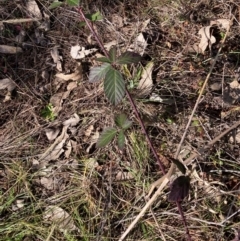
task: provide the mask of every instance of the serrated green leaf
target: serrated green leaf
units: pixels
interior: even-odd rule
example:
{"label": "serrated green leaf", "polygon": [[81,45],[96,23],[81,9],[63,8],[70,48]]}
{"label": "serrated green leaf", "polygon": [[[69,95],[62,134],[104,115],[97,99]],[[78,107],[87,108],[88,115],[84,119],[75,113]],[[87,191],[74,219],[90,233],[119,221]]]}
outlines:
{"label": "serrated green leaf", "polygon": [[105,57],[100,57],[96,59],[97,61],[102,62],[111,63],[111,60]]}
{"label": "serrated green leaf", "polygon": [[80,0],[67,0],[67,4],[70,6],[79,6]]}
{"label": "serrated green leaf", "polygon": [[125,94],[125,84],[121,73],[117,70],[111,67],[106,74],[104,82],[104,90],[107,97],[112,104],[117,105],[123,98]]}
{"label": "serrated green leaf", "polygon": [[111,65],[109,63],[105,63],[100,66],[96,67],[92,67],[90,70],[89,77],[89,82],[94,83],[99,81],[105,78],[107,72],[108,72],[111,67]]}
{"label": "serrated green leaf", "polygon": [[117,54],[117,49],[115,46],[111,48],[109,52],[109,58],[113,64],[116,60]]}
{"label": "serrated green leaf", "polygon": [[133,52],[127,51],[125,52],[118,57],[116,61],[117,64],[125,64],[138,63],[141,59],[141,55],[138,54]]}
{"label": "serrated green leaf", "polygon": [[124,147],[125,143],[125,136],[123,131],[122,129],[119,133],[118,138],[117,140],[119,149],[121,149],[121,151]]}
{"label": "serrated green leaf", "polygon": [[112,127],[110,128],[108,128],[103,131],[100,136],[97,142],[96,147],[99,148],[104,147],[111,142],[116,135],[117,133],[117,129]]}
{"label": "serrated green leaf", "polygon": [[183,163],[176,159],[170,157],[170,159],[177,167],[184,175],[186,172],[186,168],[183,164]]}
{"label": "serrated green leaf", "polygon": [[99,11],[93,14],[86,14],[85,17],[91,21],[93,22],[96,21],[102,20],[103,18],[100,12]]}
{"label": "serrated green leaf", "polygon": [[47,8],[50,10],[58,7],[62,5],[64,3],[62,2],[54,2]]}
{"label": "serrated green leaf", "polygon": [[128,129],[132,124],[132,122],[128,120],[125,114],[122,114],[118,115],[115,119],[115,123],[116,125],[124,130]]}

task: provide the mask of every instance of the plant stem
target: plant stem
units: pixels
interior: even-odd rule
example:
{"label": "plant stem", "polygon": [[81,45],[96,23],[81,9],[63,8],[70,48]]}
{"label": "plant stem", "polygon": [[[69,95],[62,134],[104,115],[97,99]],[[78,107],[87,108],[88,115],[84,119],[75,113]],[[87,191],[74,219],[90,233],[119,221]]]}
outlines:
{"label": "plant stem", "polygon": [[[162,163],[151,141],[141,118],[139,114],[135,104],[128,90],[126,88],[126,94],[138,120],[142,129],[142,130],[146,137],[148,143],[152,152],[158,163],[163,174],[165,174],[165,171]],[[81,8],[79,7],[78,6],[77,10],[87,25],[93,35],[98,43],[101,49],[106,57],[109,57],[109,55],[104,46],[98,35],[92,26],[89,21],[85,16]]]}
{"label": "plant stem", "polygon": [[189,235],[189,230],[187,224],[186,219],[182,210],[182,209],[181,205],[179,201],[177,201],[176,204],[178,208],[178,210],[181,216],[183,223],[185,227],[185,230],[188,241],[191,241],[192,240],[190,234]]}

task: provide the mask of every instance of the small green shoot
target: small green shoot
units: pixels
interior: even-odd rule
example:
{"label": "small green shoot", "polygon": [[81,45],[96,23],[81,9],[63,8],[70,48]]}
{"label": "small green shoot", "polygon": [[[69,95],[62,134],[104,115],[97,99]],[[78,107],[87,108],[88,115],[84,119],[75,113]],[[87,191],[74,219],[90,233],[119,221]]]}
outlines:
{"label": "small green shoot", "polygon": [[72,7],[75,6],[79,6],[80,0],[67,0],[64,2],[59,1],[55,1],[47,8],[50,10],[58,7],[64,4],[65,2],[68,6]]}
{"label": "small green shoot", "polygon": [[54,115],[53,107],[51,103],[49,103],[41,112],[41,116],[45,119],[51,121],[53,121],[56,117],[55,113]]}
{"label": "small green shoot", "polygon": [[113,127],[107,128],[103,131],[98,140],[96,145],[98,149],[99,148],[107,146],[117,135],[117,142],[119,149],[123,150],[125,143],[125,134],[124,132],[131,127],[132,123],[131,121],[127,119],[126,115],[122,114],[119,114],[115,119],[115,121],[116,127]]}

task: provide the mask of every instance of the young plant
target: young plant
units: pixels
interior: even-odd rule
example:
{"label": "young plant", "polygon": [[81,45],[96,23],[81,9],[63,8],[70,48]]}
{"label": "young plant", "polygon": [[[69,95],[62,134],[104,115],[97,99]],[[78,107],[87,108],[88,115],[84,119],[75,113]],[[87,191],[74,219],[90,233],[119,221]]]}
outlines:
{"label": "young plant", "polygon": [[53,109],[53,106],[50,102],[41,112],[41,116],[45,119],[51,121],[52,121],[56,118],[56,114],[55,116]]}
{"label": "young plant", "polygon": [[114,47],[109,51],[109,55],[106,57],[102,57],[97,59],[98,61],[103,62],[103,64],[97,67],[95,67],[91,68],[89,76],[89,80],[92,84],[93,83],[97,82],[103,79],[104,83],[104,91],[107,97],[112,104],[117,105],[122,100],[125,95],[125,82],[122,73],[117,69],[122,65],[124,65],[133,63],[137,63],[141,60],[141,56],[138,54],[133,52],[127,51],[123,53],[119,56],[117,56],[117,51],[116,47]]}
{"label": "young plant", "polygon": [[128,120],[125,114],[119,114],[115,119],[115,123],[116,127],[113,127],[107,128],[103,131],[98,140],[96,145],[98,148],[103,147],[104,147],[107,145],[117,136],[117,143],[119,148],[122,149],[124,148],[125,142],[125,131],[131,127],[132,123],[130,120]]}

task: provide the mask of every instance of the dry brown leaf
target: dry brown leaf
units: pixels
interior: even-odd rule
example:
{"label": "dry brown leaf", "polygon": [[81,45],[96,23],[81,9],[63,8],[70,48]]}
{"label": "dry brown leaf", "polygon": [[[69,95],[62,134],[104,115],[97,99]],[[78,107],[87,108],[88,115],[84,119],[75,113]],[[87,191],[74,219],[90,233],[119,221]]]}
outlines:
{"label": "dry brown leaf", "polygon": [[94,48],[86,50],[85,47],[81,47],[80,45],[75,45],[77,46],[73,46],[71,47],[71,51],[70,53],[72,58],[75,59],[82,59],[91,54],[96,52],[97,50],[98,49]]}
{"label": "dry brown leaf", "polygon": [[72,145],[70,140],[69,140],[66,145],[66,149],[64,154],[66,158],[69,158],[72,151]]}
{"label": "dry brown leaf", "polygon": [[212,35],[210,31],[211,27],[212,26],[206,26],[208,27],[203,27],[199,30],[198,34],[201,35],[201,39],[199,45],[198,44],[199,50],[202,52],[200,53],[204,53],[207,47],[211,48],[212,44],[214,44],[216,42],[216,38]]}
{"label": "dry brown leaf", "polygon": [[214,21],[212,21],[210,22],[210,26],[215,25],[215,24],[222,28],[224,28],[226,30],[232,25],[232,21],[228,19],[218,19]]}
{"label": "dry brown leaf", "polygon": [[45,130],[46,135],[49,141],[51,141],[55,139],[56,139],[56,138],[58,135],[60,131],[60,129],[58,128],[49,128]]}
{"label": "dry brown leaf", "polygon": [[139,82],[138,88],[141,92],[141,94],[146,95],[148,95],[150,92],[153,86],[152,73],[154,64],[153,62],[149,62],[145,68],[144,66],[142,73],[141,78]]}
{"label": "dry brown leaf", "polygon": [[128,180],[133,178],[133,175],[129,172],[119,171],[116,176],[116,180],[120,181],[121,180]]}
{"label": "dry brown leaf", "polygon": [[79,123],[80,119],[78,115],[75,113],[74,112],[73,116],[72,116],[67,120],[63,122],[63,125],[66,126],[75,126]]}
{"label": "dry brown leaf", "polygon": [[60,230],[61,231],[63,232],[77,230],[79,229],[76,227],[72,218],[67,212],[60,207],[54,206],[48,206],[45,211],[43,217],[44,221],[46,222],[50,222],[56,224]]}
{"label": "dry brown leaf", "polygon": [[51,190],[54,188],[54,184],[53,179],[52,177],[43,177],[45,176],[41,177],[40,181],[41,185],[43,185],[46,189]]}
{"label": "dry brown leaf", "polygon": [[133,44],[129,46],[131,47],[127,50],[132,51],[138,53],[141,55],[143,55],[148,44],[147,43],[146,39],[145,39],[143,34],[141,32],[136,38]]}
{"label": "dry brown leaf", "polygon": [[62,56],[59,55],[58,47],[56,46],[55,45],[51,51],[51,55],[55,64],[56,64],[56,68],[61,72],[62,72],[62,61],[61,63],[62,59]]}
{"label": "dry brown leaf", "polygon": [[67,92],[62,92],[55,94],[50,98],[50,102],[53,106],[53,111],[56,116],[59,112],[60,112],[62,108],[63,100],[64,100],[69,96],[70,92],[71,91],[65,91]]}
{"label": "dry brown leaf", "polygon": [[4,102],[11,100],[11,92],[15,89],[16,85],[13,80],[12,80],[8,78],[4,78],[6,79],[1,79],[0,82],[0,90],[5,89],[9,90],[8,91],[6,95],[5,96]]}
{"label": "dry brown leaf", "polygon": [[0,45],[0,53],[7,54],[14,54],[23,52],[23,51],[21,47],[10,46],[6,45]]}
{"label": "dry brown leaf", "polygon": [[57,77],[66,81],[71,80],[77,81],[78,80],[82,78],[82,75],[78,72],[74,72],[76,73],[68,74],[64,74],[62,73],[56,74],[56,78]]}
{"label": "dry brown leaf", "polygon": [[26,6],[27,11],[28,9],[28,14],[33,17],[40,20],[41,18],[42,20],[42,15],[40,10],[36,2],[37,1],[32,0],[28,0],[30,1],[27,1]]}

